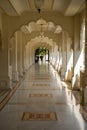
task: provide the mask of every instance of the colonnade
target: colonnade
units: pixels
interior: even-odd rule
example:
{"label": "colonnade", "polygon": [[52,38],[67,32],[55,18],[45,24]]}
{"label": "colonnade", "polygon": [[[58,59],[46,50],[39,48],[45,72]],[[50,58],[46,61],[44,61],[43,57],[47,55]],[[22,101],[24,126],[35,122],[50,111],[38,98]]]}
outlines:
{"label": "colonnade", "polygon": [[[43,38],[44,42],[44,46],[48,48],[49,50],[49,60],[50,62],[53,66],[56,71],[60,74],[61,80],[62,80],[70,84],[70,89],[74,91],[74,90],[78,91],[78,90],[82,92],[82,99],[81,104],[83,101],[85,105],[87,102],[87,53],[87,25],[87,15],[84,11],[80,14],[77,14],[77,15],[67,20],[67,23],[71,22],[68,24],[62,23],[64,22],[60,20],[62,25],[66,27],[66,29],[62,28],[64,29],[59,33],[55,34],[53,34],[53,39],[49,38],[49,35],[51,34],[52,37],[52,33],[48,34],[48,37],[44,36]],[[17,82],[24,76],[24,74],[28,69],[34,62],[34,57],[35,49],[36,49],[42,45],[40,43],[42,38],[37,35],[37,38],[36,38],[32,36],[33,32],[31,34],[27,34],[23,32],[18,28],[18,30],[17,31],[17,27],[21,25],[21,21],[24,21],[24,19],[20,18],[22,20],[17,23],[19,24],[15,23],[14,22],[12,18],[5,15],[0,14],[0,27],[1,31],[0,42],[0,89],[9,89],[13,87],[12,83]],[[30,21],[30,16],[29,19],[26,15],[26,20],[28,19],[27,23],[28,22]],[[9,23],[9,21],[11,23],[11,27]],[[12,27],[13,23],[14,23],[14,27]],[[15,18],[16,20],[17,22],[17,18]],[[32,40],[32,38],[34,39],[36,40]],[[64,19],[64,17],[61,18]],[[66,23],[66,18],[65,21]],[[71,31],[70,29],[71,26]]]}
{"label": "colonnade", "polygon": [[[50,58],[52,60],[50,61],[56,71],[60,74],[61,80],[67,83],[69,87],[70,90],[75,91],[81,91],[80,103],[83,104],[83,101],[85,105],[87,103],[87,99],[86,94],[87,96],[86,87],[85,89],[86,85],[85,83],[87,82],[85,77],[84,79],[84,75],[86,78],[85,63],[86,58],[85,60],[86,55],[85,57],[86,51],[85,52],[85,48],[86,50],[84,41],[85,39],[85,35],[82,41],[80,42],[82,43],[79,42],[81,37],[83,36],[84,31],[84,29],[82,33],[81,31],[81,36],[80,38],[77,36],[77,44],[74,44],[73,46],[73,42],[74,42],[72,38],[71,38],[67,32],[65,32],[65,31],[58,35],[58,49],[55,44],[54,50],[53,48]],[[84,94],[84,102],[83,99],[83,92]],[[76,42],[76,39],[74,39],[75,40]],[[81,45],[78,44],[80,43]],[[57,55],[57,59],[56,57]]]}

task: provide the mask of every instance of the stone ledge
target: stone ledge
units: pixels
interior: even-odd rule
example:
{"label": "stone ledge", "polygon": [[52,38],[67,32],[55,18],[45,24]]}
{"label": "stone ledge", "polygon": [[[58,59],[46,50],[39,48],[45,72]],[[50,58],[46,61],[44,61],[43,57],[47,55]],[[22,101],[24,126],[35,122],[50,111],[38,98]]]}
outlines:
{"label": "stone ledge", "polygon": [[2,110],[9,100],[18,88],[19,87],[21,83],[24,79],[22,78],[13,88],[13,89],[8,92],[8,93],[3,99],[0,103],[0,112]]}
{"label": "stone ledge", "polygon": [[80,112],[82,115],[85,121],[87,122],[87,108],[86,110],[85,106],[80,106]]}
{"label": "stone ledge", "polygon": [[3,76],[4,77],[0,77],[0,89],[3,90],[7,90],[11,88],[12,86],[12,82],[9,77]]}

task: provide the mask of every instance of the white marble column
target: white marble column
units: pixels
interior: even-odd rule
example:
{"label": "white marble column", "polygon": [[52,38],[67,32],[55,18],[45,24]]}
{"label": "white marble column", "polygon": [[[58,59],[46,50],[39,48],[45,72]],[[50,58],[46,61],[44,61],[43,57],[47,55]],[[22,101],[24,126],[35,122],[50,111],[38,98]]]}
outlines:
{"label": "white marble column", "polygon": [[67,57],[66,53],[67,41],[66,36],[66,32],[62,32],[62,64],[61,75],[61,79],[64,80],[65,80],[66,66],[66,62],[67,58],[66,55]]}
{"label": "white marble column", "polygon": [[58,51],[58,47],[59,46],[55,45],[55,68],[57,71],[58,65],[58,60],[59,56],[58,58],[59,54]]}
{"label": "white marble column", "polygon": [[27,64],[27,44],[25,47],[25,69],[27,70],[28,69]]}
{"label": "white marble column", "polygon": [[17,31],[16,33],[17,47],[17,66],[19,78],[21,78],[23,75],[23,70],[22,57],[22,32],[21,31]]}
{"label": "white marble column", "polygon": [[12,43],[10,39],[10,42],[8,46],[8,58],[9,68],[8,68],[10,80],[12,81]]}
{"label": "white marble column", "polygon": [[58,72],[60,73],[62,65],[62,33],[61,33],[59,34],[58,35],[58,51],[59,55],[58,66]]}
{"label": "white marble column", "polygon": [[25,46],[25,69],[28,70],[30,65],[30,48],[28,44]]}
{"label": "white marble column", "polygon": [[0,23],[2,27],[1,29],[0,27],[0,32],[1,30],[0,35],[0,43],[1,41],[0,45],[1,43],[0,48],[0,89],[7,89],[11,88],[11,84],[12,86],[11,81],[9,75],[9,66],[8,51],[8,45],[10,42],[10,40],[8,34],[8,26],[6,22],[6,18],[3,14],[3,16],[0,15]]}
{"label": "white marble column", "polygon": [[19,80],[18,77],[17,62],[17,46],[16,35],[16,33],[12,39],[11,38],[12,46],[12,80],[14,81],[18,81]]}
{"label": "white marble column", "polygon": [[78,61],[81,53],[80,50],[80,25],[81,27],[79,20],[80,22],[80,16],[81,15],[77,14],[74,19],[74,32],[73,45],[73,72],[72,85],[72,89],[74,90],[78,90],[79,88],[78,82],[80,77],[80,64],[78,64]]}
{"label": "white marble column", "polygon": [[22,61],[23,73],[27,72],[26,71],[26,42],[25,37],[23,32],[22,34]]}
{"label": "white marble column", "polygon": [[28,54],[29,60],[28,58],[29,68],[31,65],[31,48],[29,44],[28,49]]}
{"label": "white marble column", "polygon": [[65,80],[71,82],[72,80],[73,72],[72,68],[73,70],[73,52],[71,47],[72,43],[71,39],[67,33],[67,42],[66,55],[67,55],[66,62],[67,66],[66,71],[66,75]]}
{"label": "white marble column", "polygon": [[30,59],[29,57],[30,61],[29,60],[30,65],[29,68],[33,63],[33,49],[30,45],[29,48],[29,55]]}
{"label": "white marble column", "polygon": [[84,2],[86,2],[85,6],[86,4],[85,11],[85,67],[84,80],[84,87],[82,93],[83,91],[83,105],[87,105],[87,0]]}

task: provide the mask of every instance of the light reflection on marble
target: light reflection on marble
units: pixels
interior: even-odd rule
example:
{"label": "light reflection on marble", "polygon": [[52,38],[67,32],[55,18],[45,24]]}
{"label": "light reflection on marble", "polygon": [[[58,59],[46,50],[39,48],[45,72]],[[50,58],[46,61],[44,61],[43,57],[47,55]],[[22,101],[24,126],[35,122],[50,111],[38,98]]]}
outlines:
{"label": "light reflection on marble", "polygon": [[[83,119],[79,111],[79,98],[77,98],[78,102],[76,100],[75,95],[73,95],[73,93],[65,88],[62,87],[58,73],[49,65],[44,63],[45,64],[40,63],[39,65],[37,64],[33,65],[29,70],[26,75],[24,80],[18,89],[1,112],[0,113],[0,130],[87,130],[87,125]],[[22,116],[24,112],[56,112],[58,119],[57,121],[22,121]],[[30,99],[29,94],[40,94],[38,93],[43,94],[52,94],[52,98],[43,97],[31,98]],[[32,80],[33,77],[43,77],[45,76],[52,79],[47,81],[45,80],[41,80],[39,81],[38,79]],[[39,84],[39,86],[33,86],[33,84]],[[45,86],[43,85],[48,84]]]}

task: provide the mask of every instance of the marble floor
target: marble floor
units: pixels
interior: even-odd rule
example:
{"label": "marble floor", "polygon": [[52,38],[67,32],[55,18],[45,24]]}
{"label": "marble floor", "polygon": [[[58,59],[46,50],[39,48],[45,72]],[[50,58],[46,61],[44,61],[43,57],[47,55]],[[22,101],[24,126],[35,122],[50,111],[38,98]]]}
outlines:
{"label": "marble floor", "polygon": [[[41,63],[37,64],[37,63],[30,68],[26,74],[24,79],[16,91],[5,106],[0,113],[0,130],[87,130],[87,124],[82,117],[78,109],[78,105],[72,102],[70,94],[70,91],[63,87],[61,84],[60,78],[56,71],[47,63]],[[24,113],[31,113],[29,118],[30,115],[26,115],[25,120],[23,118]],[[52,119],[51,117],[54,112],[56,117],[54,120],[50,120]],[[31,118],[33,118],[30,120],[28,119]],[[36,114],[36,115],[34,114],[35,112]]]}

